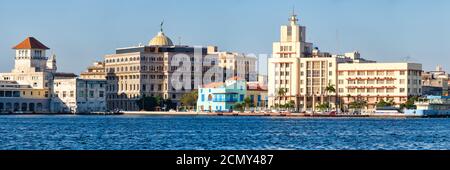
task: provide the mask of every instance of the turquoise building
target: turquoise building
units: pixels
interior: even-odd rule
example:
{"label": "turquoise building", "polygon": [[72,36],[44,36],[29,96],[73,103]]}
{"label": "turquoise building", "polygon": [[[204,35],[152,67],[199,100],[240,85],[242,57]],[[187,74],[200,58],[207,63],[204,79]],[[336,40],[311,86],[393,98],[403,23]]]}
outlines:
{"label": "turquoise building", "polygon": [[238,102],[243,102],[245,98],[247,88],[246,81],[237,77],[234,77],[229,79],[224,82],[216,82],[208,84],[203,86],[198,90],[199,94],[198,93],[197,110],[200,111],[205,111],[214,112],[218,111],[227,112],[234,110],[234,105]]}

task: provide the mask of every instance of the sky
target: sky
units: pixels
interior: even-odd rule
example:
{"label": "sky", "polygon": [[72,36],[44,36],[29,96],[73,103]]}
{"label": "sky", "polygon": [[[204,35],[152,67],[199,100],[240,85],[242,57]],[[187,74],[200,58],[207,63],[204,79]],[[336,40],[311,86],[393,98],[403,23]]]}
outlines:
{"label": "sky", "polygon": [[[104,55],[114,53],[116,48],[135,46],[141,43],[145,44],[159,32],[160,22],[164,20],[164,32],[177,44],[206,46],[215,45],[222,51],[261,54],[272,54],[272,43],[279,40],[279,26],[288,24],[288,19],[293,9],[299,18],[299,24],[307,28],[307,41],[311,42],[322,51],[341,54],[345,52],[359,51],[364,58],[385,62],[397,62],[404,61],[422,63],[425,70],[433,70],[437,64],[442,64],[445,70],[450,70],[450,27],[450,1],[446,0],[215,0],[157,0],[38,0],[0,0],[0,72],[7,72],[12,69],[14,62],[14,52],[11,48],[29,36],[33,36],[52,49],[48,52],[57,55],[58,68],[59,72],[72,72],[78,74],[95,61],[103,59]],[[260,58],[259,69],[262,74],[267,72],[267,59]]]}

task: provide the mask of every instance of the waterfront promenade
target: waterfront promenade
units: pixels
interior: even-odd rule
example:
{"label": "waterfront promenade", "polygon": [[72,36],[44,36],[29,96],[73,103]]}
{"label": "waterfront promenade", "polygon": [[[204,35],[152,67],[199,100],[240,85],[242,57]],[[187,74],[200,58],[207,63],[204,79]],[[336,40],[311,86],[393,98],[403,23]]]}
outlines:
{"label": "waterfront promenade", "polygon": [[124,112],[121,112],[125,115],[129,115],[158,116],[162,115],[171,116],[239,116],[262,117],[331,117],[354,118],[370,118],[368,117],[380,118],[384,117],[389,118],[399,118],[414,117],[418,116],[407,116],[403,114],[373,114],[365,113],[357,115],[347,114],[340,114],[334,115],[315,113],[316,114],[300,113],[257,113],[259,112],[253,113],[222,113],[200,112],[156,112],[136,111],[128,111]]}
{"label": "waterfront promenade", "polygon": [[[292,113],[288,112],[284,113],[268,112],[256,112],[252,113],[246,112],[217,112],[180,112],[172,111],[174,112],[154,111],[123,111],[121,112],[103,112],[81,113],[74,114],[72,113],[11,113],[0,113],[0,115],[120,115],[143,116],[214,116],[237,117],[294,117],[292,118],[299,117],[297,118],[306,117],[304,118],[313,117],[324,118],[328,117],[333,118],[333,117],[346,118],[420,118],[423,116],[408,116],[404,114],[376,114],[372,113],[352,114],[348,114],[350,113],[332,115],[323,113]],[[439,116],[444,117],[448,118],[448,116]]]}

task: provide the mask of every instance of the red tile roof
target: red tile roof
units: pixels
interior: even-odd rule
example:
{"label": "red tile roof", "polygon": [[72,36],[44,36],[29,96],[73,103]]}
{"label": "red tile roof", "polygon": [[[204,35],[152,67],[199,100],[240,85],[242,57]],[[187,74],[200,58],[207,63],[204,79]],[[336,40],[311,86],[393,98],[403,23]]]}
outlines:
{"label": "red tile roof", "polygon": [[213,82],[205,85],[203,85],[203,88],[216,88],[223,85],[225,83],[221,82]]}
{"label": "red tile roof", "polygon": [[43,44],[33,37],[27,37],[26,39],[14,47],[12,48],[15,49],[43,49],[48,50],[49,48]]}
{"label": "red tile roof", "polygon": [[267,88],[267,86],[263,85],[258,82],[248,82],[247,85],[247,90],[252,91],[265,91],[269,90]]}

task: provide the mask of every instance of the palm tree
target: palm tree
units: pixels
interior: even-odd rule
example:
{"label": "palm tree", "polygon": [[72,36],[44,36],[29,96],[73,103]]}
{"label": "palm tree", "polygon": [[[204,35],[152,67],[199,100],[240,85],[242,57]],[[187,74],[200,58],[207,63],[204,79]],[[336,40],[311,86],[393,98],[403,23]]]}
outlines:
{"label": "palm tree", "polygon": [[346,98],[347,96],[347,111],[350,107],[350,98],[353,97],[349,94],[347,94]]}
{"label": "palm tree", "polygon": [[281,97],[284,97],[286,93],[286,89],[284,88],[279,88],[277,92],[277,96],[279,97],[279,104],[281,104]]}
{"label": "palm tree", "polygon": [[[331,103],[331,98],[329,94],[330,93],[335,93],[336,91],[335,87],[333,86],[335,85],[329,84],[325,89],[326,95],[327,93],[328,100],[328,104]],[[335,100],[335,104],[336,106],[336,102]]]}

